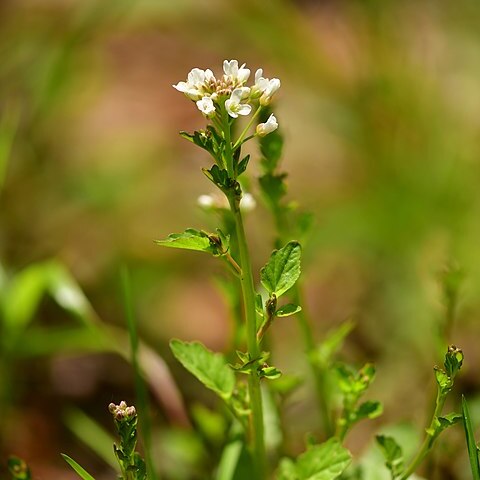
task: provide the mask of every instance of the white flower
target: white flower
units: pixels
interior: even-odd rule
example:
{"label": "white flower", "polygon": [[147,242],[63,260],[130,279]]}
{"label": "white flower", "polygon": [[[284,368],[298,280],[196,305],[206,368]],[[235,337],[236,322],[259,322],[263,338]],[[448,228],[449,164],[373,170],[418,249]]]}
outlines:
{"label": "white flower", "polygon": [[199,100],[206,95],[204,91],[206,83],[214,82],[215,78],[212,71],[208,69],[204,71],[204,70],[197,68],[193,68],[189,73],[187,77],[187,82],[178,82],[178,84],[173,86],[174,88],[183,93],[185,93],[186,96],[195,101]]}
{"label": "white flower", "polygon": [[231,60],[229,61],[225,60],[223,64],[223,69],[226,76],[231,78],[235,83],[241,84],[245,83],[248,79],[250,75],[250,70],[244,67],[247,64],[243,64],[240,68],[237,60]]}
{"label": "white flower", "polygon": [[256,206],[256,202],[253,196],[249,193],[245,193],[242,197],[240,203],[240,207],[243,211],[248,212],[254,210]]}
{"label": "white flower", "polygon": [[250,113],[252,108],[251,105],[245,104],[240,103],[242,99],[245,94],[245,90],[242,88],[236,88],[232,93],[230,98],[225,101],[225,106],[228,113],[231,117],[236,118],[240,115],[246,116]]}
{"label": "white flower", "polygon": [[262,69],[258,69],[255,74],[255,83],[251,88],[251,96],[253,99],[258,98],[262,95],[267,88],[269,83],[269,80],[263,77],[263,71]]}
{"label": "white flower", "polygon": [[279,79],[275,78],[268,80],[268,84],[265,89],[260,99],[260,103],[263,107],[269,104],[274,93],[280,88],[281,84]]}
{"label": "white flower", "polygon": [[215,201],[212,195],[208,195],[204,194],[205,195],[200,195],[197,200],[198,205],[203,208],[208,209],[213,207],[215,203]]}
{"label": "white flower", "polygon": [[271,114],[265,123],[261,123],[257,125],[256,130],[257,135],[263,137],[274,131],[278,128],[278,125],[276,117],[272,114]]}
{"label": "white flower", "polygon": [[215,106],[212,99],[209,97],[203,97],[202,99],[197,101],[196,104],[199,110],[206,116],[212,118],[215,114]]}

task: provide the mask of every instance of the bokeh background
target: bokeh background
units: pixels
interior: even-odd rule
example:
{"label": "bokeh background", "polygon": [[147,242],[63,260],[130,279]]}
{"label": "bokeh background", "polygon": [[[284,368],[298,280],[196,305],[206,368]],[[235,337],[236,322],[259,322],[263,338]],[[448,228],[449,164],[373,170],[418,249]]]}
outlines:
{"label": "bokeh background", "polygon": [[[58,453],[67,452],[100,478],[113,478],[113,472],[85,441],[106,445],[88,418],[113,433],[106,404],[134,398],[132,369],[125,359],[125,315],[120,284],[121,266],[128,265],[140,337],[151,347],[152,374],[158,380],[151,396],[155,447],[168,478],[205,478],[213,455],[196,434],[184,410],[199,402],[212,408],[216,402],[170,357],[169,338],[198,339],[214,350],[227,350],[233,330],[228,308],[215,279],[222,267],[206,255],[157,248],[152,240],[190,227],[214,229],[216,221],[196,206],[197,197],[212,190],[200,169],[210,164],[206,156],[176,134],[202,127],[205,122],[193,104],[171,87],[196,66],[220,71],[222,60],[234,58],[283,82],[274,108],[286,139],[282,168],[289,172],[289,196],[315,215],[315,225],[305,252],[303,267],[307,302],[319,340],[330,328],[351,317],[357,324],[341,355],[357,365],[374,360],[379,371],[370,395],[385,403],[383,418],[357,426],[347,443],[358,456],[364,454],[375,432],[388,425],[415,439],[421,434],[434,389],[432,367],[442,362],[438,338],[446,309],[439,277],[447,265],[458,265],[464,273],[456,319],[445,340],[463,347],[467,361],[454,395],[467,394],[479,425],[480,299],[480,6],[477,1],[300,0],[3,0],[0,4],[0,275],[2,318],[0,454],[4,465],[8,452],[25,457],[38,478],[74,479]],[[292,452],[301,450],[305,432],[319,426],[296,320],[286,318],[276,324],[272,344],[276,364],[286,372],[306,372],[306,383],[286,405],[286,425]],[[461,428],[447,432],[430,467],[428,478],[469,478]],[[272,223],[260,199],[246,221],[256,267],[261,268],[273,245]],[[101,325],[116,338],[116,348],[87,329],[89,320]],[[252,179],[251,190],[255,197],[259,191]]]}

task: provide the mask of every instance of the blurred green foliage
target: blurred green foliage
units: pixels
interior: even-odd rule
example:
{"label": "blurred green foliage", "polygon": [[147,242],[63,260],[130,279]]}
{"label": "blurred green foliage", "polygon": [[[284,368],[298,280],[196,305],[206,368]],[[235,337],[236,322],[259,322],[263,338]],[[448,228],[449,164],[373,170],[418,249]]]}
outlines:
{"label": "blurred green foliage", "polygon": [[[372,394],[386,405],[386,421],[419,421],[426,398],[424,384],[431,364],[438,361],[438,326],[448,322],[447,341],[461,344],[470,368],[458,382],[476,396],[480,386],[475,370],[480,307],[480,264],[477,251],[480,237],[479,140],[480,88],[480,5],[473,0],[427,2],[379,0],[300,1],[144,0],[7,0],[0,3],[0,264],[2,387],[13,414],[3,427],[0,449],[17,450],[33,466],[47,469],[45,476],[61,477],[54,460],[56,442],[74,441],[62,428],[60,408],[47,409],[52,417],[41,432],[54,440],[46,451],[24,435],[45,404],[62,406],[81,400],[92,415],[100,419],[105,406],[97,400],[101,383],[78,394],[61,392],[53,380],[57,363],[80,351],[105,350],[105,340],[67,318],[79,315],[57,289],[53,280],[60,270],[77,279],[81,301],[109,326],[123,325],[122,300],[117,288],[119,264],[131,265],[140,336],[164,355],[170,338],[200,339],[216,350],[227,344],[231,327],[221,294],[207,277],[219,267],[210,258],[154,248],[153,240],[188,226],[210,229],[209,219],[194,207],[197,196],[211,189],[200,173],[205,161],[176,132],[198,128],[202,121],[196,110],[171,88],[192,66],[206,67],[234,57],[283,80],[277,115],[286,137],[284,167],[289,173],[289,198],[303,204],[315,214],[316,223],[302,267],[308,279],[307,299],[320,336],[353,313],[358,326],[345,348],[346,356],[358,362],[375,361],[379,367]],[[303,370],[292,321],[284,320],[275,338],[276,365],[288,374]],[[465,278],[461,298],[455,300],[455,321],[447,320],[437,272],[453,262],[459,265]],[[247,227],[256,252],[255,265],[265,264],[272,236],[263,206],[249,216]],[[190,432],[168,432],[158,441],[169,444],[168,456],[180,455],[173,445],[196,444],[183,466],[186,476],[210,458]],[[306,415],[295,423],[295,408],[288,414],[293,448],[302,449],[302,432],[316,420]],[[352,449],[362,449],[368,425],[351,437]],[[306,412],[312,399],[306,388],[295,397]],[[461,478],[463,456],[444,467]],[[184,385],[187,403],[199,394],[195,385]],[[87,375],[87,363],[79,357],[80,375]],[[160,425],[172,414],[163,407]],[[444,444],[446,453],[457,452],[455,445]],[[128,388],[117,378],[117,390]],[[258,159],[258,152],[252,152],[251,165]],[[106,376],[120,366],[114,362]],[[441,478],[433,470],[428,478]]]}

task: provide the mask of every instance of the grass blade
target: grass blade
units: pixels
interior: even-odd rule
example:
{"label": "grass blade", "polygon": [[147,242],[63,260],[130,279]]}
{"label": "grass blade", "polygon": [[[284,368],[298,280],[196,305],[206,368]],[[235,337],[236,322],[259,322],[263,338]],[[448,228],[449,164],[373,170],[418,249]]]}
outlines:
{"label": "grass blade", "polygon": [[466,400],[464,396],[462,396],[462,409],[467,446],[469,457],[471,467],[474,480],[480,480],[480,467],[478,458],[478,454],[471,419]]}
{"label": "grass blade", "polygon": [[138,412],[140,425],[142,429],[142,435],[144,446],[146,465],[148,473],[148,478],[152,480],[157,480],[158,478],[153,462],[153,458],[151,444],[151,425],[148,413],[148,402],[147,398],[148,394],[144,379],[141,370],[138,357],[139,343],[135,320],[130,272],[125,265],[121,271],[121,278],[124,302],[124,309],[129,333],[131,352],[131,361],[134,372]]}
{"label": "grass blade", "polygon": [[75,461],[67,455],[65,454],[61,454],[63,458],[72,468],[83,480],[94,480],[96,479],[87,472]]}

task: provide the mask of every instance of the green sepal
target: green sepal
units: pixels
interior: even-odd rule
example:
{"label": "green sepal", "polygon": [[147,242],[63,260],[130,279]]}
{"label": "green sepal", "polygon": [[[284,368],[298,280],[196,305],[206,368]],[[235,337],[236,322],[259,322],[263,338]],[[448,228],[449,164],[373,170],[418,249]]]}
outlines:
{"label": "green sepal", "polygon": [[235,378],[234,374],[227,364],[222,354],[212,352],[199,342],[185,342],[175,339],[170,342],[170,347],[174,355],[180,363],[202,383],[208,388],[212,390],[225,400],[228,400],[232,395],[235,385]]}
{"label": "green sepal", "polygon": [[276,310],[275,315],[275,316],[280,317],[286,317],[291,316],[301,311],[303,309],[299,306],[294,304],[287,304],[283,306]]}
{"label": "green sepal", "polygon": [[296,241],[291,241],[282,248],[278,250],[273,251],[268,262],[261,270],[260,275],[262,284],[267,290],[271,298],[274,294],[278,298],[291,288],[299,278],[301,269],[301,245]]}
{"label": "green sepal", "polygon": [[376,440],[379,446],[386,461],[386,467],[390,470],[391,474],[392,480],[395,480],[400,477],[404,469],[404,461],[402,448],[400,446],[393,437],[388,436],[384,435],[377,435]]}

